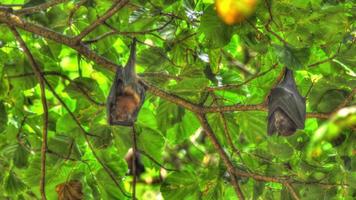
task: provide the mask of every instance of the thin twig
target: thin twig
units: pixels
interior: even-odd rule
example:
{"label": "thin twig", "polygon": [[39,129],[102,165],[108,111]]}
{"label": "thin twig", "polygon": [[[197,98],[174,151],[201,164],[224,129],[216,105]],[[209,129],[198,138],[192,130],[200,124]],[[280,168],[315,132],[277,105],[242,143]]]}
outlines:
{"label": "thin twig", "polygon": [[145,156],[149,159],[154,163],[160,167],[168,171],[180,171],[177,169],[171,169],[164,166],[156,160],[150,155],[149,154],[142,150],[137,149],[137,151],[141,154]]}
{"label": "thin twig", "polygon": [[284,184],[288,189],[292,196],[294,200],[300,200],[300,199],[297,194],[293,187],[292,186],[289,182],[285,182]]}
{"label": "thin twig", "polygon": [[254,76],[247,80],[241,83],[237,84],[227,84],[222,86],[216,87],[212,87],[206,89],[209,91],[219,90],[232,89],[236,89],[244,85],[245,85],[250,82],[259,77],[263,76],[277,67],[278,64],[274,64],[271,68]]}
{"label": "thin twig", "polygon": [[345,99],[340,105],[339,103],[339,106],[335,109],[334,113],[335,113],[342,108],[348,105],[352,100],[356,94],[356,86],[351,92]]}
{"label": "thin twig", "polygon": [[266,8],[267,7],[270,18],[269,19],[265,25],[266,30],[273,35],[286,46],[288,45],[288,42],[285,40],[280,36],[278,34],[271,30],[270,25],[271,22],[274,22],[271,7],[268,2],[267,0],[264,0],[265,4]]}
{"label": "thin twig", "polygon": [[137,145],[137,141],[136,134],[135,125],[132,125],[132,150],[133,154],[132,159],[132,173],[133,177],[132,188],[132,199],[135,200],[136,200],[136,184],[137,180],[136,169],[136,165]]}
{"label": "thin twig", "polygon": [[170,19],[170,20],[160,27],[152,29],[140,31],[133,32],[127,31],[119,31],[112,27],[111,28],[112,30],[101,35],[93,39],[85,41],[83,41],[83,43],[88,44],[94,43],[105,38],[109,36],[118,34],[121,35],[127,35],[131,36],[136,35],[140,35],[149,34],[153,32],[159,31],[163,29],[169,25],[173,20],[173,18]]}
{"label": "thin twig", "polygon": [[24,52],[28,58],[36,77],[37,77],[40,87],[41,95],[41,99],[43,110],[43,127],[42,136],[41,157],[41,169],[40,188],[41,196],[43,200],[46,200],[46,193],[45,189],[46,183],[45,184],[46,176],[46,159],[47,143],[48,121],[48,107],[46,98],[45,85],[44,78],[42,74],[41,73],[40,69],[35,60],[33,56],[22,38],[14,26],[9,25],[9,27],[16,39],[19,43]]}
{"label": "thin twig", "polygon": [[82,39],[90,33],[97,27],[102,24],[105,21],[115,14],[129,2],[128,0],[115,0],[112,7],[103,15],[96,20],[90,25],[82,31],[81,32],[79,35],[75,37],[75,43],[79,43]]}
{"label": "thin twig", "polygon": [[[104,107],[106,104],[97,101],[89,95],[89,91],[85,91],[87,90],[83,88],[81,84],[76,82],[71,79],[66,75],[56,71],[45,71],[41,73],[41,74],[45,76],[58,76],[65,80],[69,81],[73,86],[79,90],[89,101],[98,106]],[[35,74],[33,73],[26,73],[22,74],[9,76],[4,77],[6,78],[11,79],[17,78],[20,78],[28,76],[32,76]]]}
{"label": "thin twig", "polygon": [[73,17],[76,11],[84,4],[89,0],[80,0],[82,1],[78,2],[70,12],[68,18],[68,25],[71,26],[73,21]]}
{"label": "thin twig", "polygon": [[312,64],[308,65],[308,67],[314,67],[327,62],[331,61],[336,57],[337,57],[340,51],[342,44],[343,43],[340,43],[338,48],[335,54],[332,56],[328,58],[317,62]]}
{"label": "thin twig", "polygon": [[310,93],[314,85],[314,81],[312,81],[310,86],[308,90],[305,95],[305,98],[308,99]]}
{"label": "thin twig", "polygon": [[221,49],[221,52],[227,59],[229,61],[239,69],[246,75],[246,74],[248,75],[252,75],[252,73],[248,70],[246,65],[240,61],[235,59],[232,55],[223,49]]}

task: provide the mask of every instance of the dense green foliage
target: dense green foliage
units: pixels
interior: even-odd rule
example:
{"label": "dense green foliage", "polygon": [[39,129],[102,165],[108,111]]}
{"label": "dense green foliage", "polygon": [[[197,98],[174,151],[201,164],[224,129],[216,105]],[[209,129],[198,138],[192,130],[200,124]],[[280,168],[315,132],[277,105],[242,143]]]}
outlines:
{"label": "dense green foliage", "polygon": [[[138,39],[137,72],[145,82],[200,106],[213,106],[242,105],[241,109],[223,113],[213,112],[207,115],[211,128],[236,168],[241,171],[277,178],[288,177],[296,181],[291,184],[300,199],[356,199],[356,107],[355,89],[356,85],[356,6],[352,0],[288,0],[260,1],[254,15],[241,23],[231,26],[224,24],[216,14],[213,0],[133,0],[82,39],[91,50],[113,62],[123,65],[128,58],[130,41],[134,34]],[[216,149],[205,135],[195,113],[152,92],[148,91],[136,125],[138,136],[138,148],[150,156],[141,156],[146,169],[137,184],[138,199],[237,199],[225,166]],[[43,116],[40,87],[27,58],[6,23],[0,24],[0,199],[40,199],[41,152]],[[113,72],[77,52],[63,43],[56,42],[19,28],[20,33],[46,78],[86,131],[95,136],[89,136],[94,151],[100,159],[112,172],[126,193],[130,194],[132,177],[126,176],[127,166],[124,157],[131,145],[131,129],[126,127],[111,127],[107,125],[105,103],[113,78]],[[126,199],[95,157],[77,123],[47,86],[46,93],[49,110],[47,167],[46,174],[46,193],[48,199],[57,199],[56,186],[68,180],[79,180],[83,186],[84,199]],[[295,70],[297,86],[302,95],[307,95],[307,113],[314,113],[308,117],[305,129],[289,137],[267,136],[266,129],[267,112],[262,108],[244,112],[243,105],[263,103],[285,65]],[[43,11],[21,16],[27,22],[41,25],[67,36],[77,35],[110,8],[114,0],[69,0]],[[246,199],[293,199],[291,192],[284,184],[271,181],[262,182],[249,177],[237,177]],[[25,8],[42,4],[46,0],[1,0],[2,4],[23,4]],[[159,179],[160,167],[155,161],[168,168],[180,171],[166,171],[167,175],[163,181]],[[113,34],[103,37],[99,36],[114,30]],[[339,104],[346,109],[340,110]]]}

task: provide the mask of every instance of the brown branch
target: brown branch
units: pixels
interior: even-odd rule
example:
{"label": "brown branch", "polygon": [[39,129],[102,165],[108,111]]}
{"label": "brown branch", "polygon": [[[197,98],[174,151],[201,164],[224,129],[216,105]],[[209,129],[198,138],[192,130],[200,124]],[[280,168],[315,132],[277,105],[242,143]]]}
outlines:
{"label": "brown branch", "polygon": [[79,43],[84,37],[94,30],[97,26],[101,25],[105,21],[115,14],[126,5],[129,1],[130,0],[115,0],[115,1],[112,7],[103,15],[96,20],[90,25],[82,31],[81,32],[78,36],[75,37],[75,43]]}
{"label": "brown branch", "polygon": [[23,15],[35,13],[40,11],[45,10],[56,5],[68,1],[66,0],[53,0],[42,4],[30,7],[25,8],[18,10],[14,10],[14,13],[19,15]]}
{"label": "brown branch", "polygon": [[[240,155],[240,159],[241,159],[241,155],[240,152],[233,143],[231,135],[229,130],[228,127],[227,121],[225,117],[223,112],[219,112],[220,119],[222,120],[224,131],[225,136],[228,143],[228,144],[235,154],[236,153],[239,157]],[[212,94],[213,99],[216,105],[219,106],[218,101],[217,103],[217,98],[215,94]]]}
{"label": "brown branch", "polygon": [[161,97],[171,102],[183,107],[196,113],[197,113],[201,112],[201,108],[200,106],[190,102],[176,95],[172,94],[171,94],[160,89],[143,81],[144,80],[140,80],[140,81],[148,90],[150,92],[157,96]]}
{"label": "brown branch", "polygon": [[21,47],[25,54],[28,58],[33,71],[34,71],[36,77],[37,77],[40,87],[41,95],[41,99],[43,110],[43,127],[42,136],[41,157],[41,169],[40,188],[41,196],[43,200],[47,200],[45,188],[46,172],[46,159],[47,143],[48,121],[48,107],[46,98],[45,85],[44,78],[41,73],[40,69],[35,60],[33,56],[22,38],[14,26],[9,25],[9,27],[17,41],[18,41]]}
{"label": "brown branch", "polygon": [[30,23],[9,12],[5,12],[0,9],[0,22],[10,24],[19,28],[38,35],[43,37],[65,45],[75,50],[87,58],[108,69],[114,72],[118,66],[114,63],[104,57],[97,54],[84,45],[82,44],[76,44],[73,38],[63,35],[47,28],[36,24]]}
{"label": "brown branch", "polygon": [[244,111],[266,111],[267,109],[264,103],[260,103],[262,104],[258,104],[246,105],[247,104],[242,105],[238,104],[234,105],[222,106],[210,106],[202,107],[201,109],[201,113],[208,113],[225,112]]}
{"label": "brown branch", "polygon": [[209,138],[215,148],[219,154],[223,161],[227,169],[227,170],[231,177],[231,183],[235,191],[235,192],[240,200],[244,200],[244,196],[238,183],[237,178],[234,172],[236,171],[233,164],[224,150],[210,126],[210,125],[207,120],[205,115],[201,114],[198,114],[197,116],[204,130],[204,131]]}
{"label": "brown branch", "polygon": [[257,181],[267,182],[271,182],[278,183],[285,185],[287,188],[286,184],[290,184],[289,185],[293,183],[296,184],[300,184],[307,185],[314,184],[321,185],[329,187],[336,187],[340,186],[344,187],[348,187],[350,186],[346,184],[330,183],[326,183],[314,181],[300,181],[292,178],[288,176],[276,177],[267,176],[258,174],[256,173],[246,172],[239,170],[235,170],[234,174],[235,173],[238,176],[242,177],[251,178]]}
{"label": "brown branch", "polygon": [[284,184],[288,189],[292,196],[294,200],[300,200],[300,199],[297,194],[293,187],[292,186],[289,182],[285,182]]}
{"label": "brown branch", "polygon": [[[99,55],[85,46],[81,44],[76,44],[73,42],[73,38],[62,35],[47,28],[31,23],[27,22],[23,20],[17,16],[5,11],[0,10],[0,22],[8,23],[22,29],[35,34],[54,41],[72,48],[90,60],[103,67],[107,69],[112,71],[116,71],[116,67],[120,67],[111,61]],[[192,111],[196,113],[219,112],[230,112],[237,111],[256,110],[265,111],[266,109],[264,103],[253,105],[237,105],[218,107],[202,107],[186,100],[173,94],[171,94],[160,89],[141,80],[150,92],[155,95],[176,104]],[[320,113],[310,113],[307,117],[313,117],[325,119],[330,114]]]}

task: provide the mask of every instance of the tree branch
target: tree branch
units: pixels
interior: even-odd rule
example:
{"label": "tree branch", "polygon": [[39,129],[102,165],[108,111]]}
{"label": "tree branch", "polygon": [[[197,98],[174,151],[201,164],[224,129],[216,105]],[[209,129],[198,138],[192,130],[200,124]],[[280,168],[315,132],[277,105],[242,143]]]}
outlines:
{"label": "tree branch", "polygon": [[289,182],[285,182],[284,185],[287,187],[291,194],[294,200],[300,200],[300,199],[297,194],[293,187],[292,186]]}
{"label": "tree branch", "polygon": [[[113,71],[115,71],[117,67],[121,67],[111,61],[99,55],[88,48],[82,44],[76,44],[73,42],[73,38],[68,37],[53,31],[44,27],[27,22],[23,20],[17,16],[3,10],[0,10],[0,22],[8,23],[12,25],[16,26],[29,32],[39,35],[43,37],[65,45],[72,48],[90,60],[107,69]],[[154,86],[147,83],[142,80],[140,80],[147,88],[151,93],[178,105],[197,113],[222,112],[244,111],[251,110],[255,110],[266,111],[264,103],[252,105],[237,105],[217,107],[202,107],[186,100],[173,94],[168,93]],[[329,117],[331,113],[309,113],[306,117],[312,117],[324,119]]]}
{"label": "tree branch", "polygon": [[215,135],[208,122],[205,115],[201,114],[198,114],[197,116],[204,130],[204,131],[209,138],[215,148],[219,154],[223,161],[227,169],[227,170],[231,177],[231,183],[234,188],[236,193],[240,200],[244,200],[244,196],[242,192],[234,172],[236,171],[234,166],[233,165],[233,164],[226,153]]}

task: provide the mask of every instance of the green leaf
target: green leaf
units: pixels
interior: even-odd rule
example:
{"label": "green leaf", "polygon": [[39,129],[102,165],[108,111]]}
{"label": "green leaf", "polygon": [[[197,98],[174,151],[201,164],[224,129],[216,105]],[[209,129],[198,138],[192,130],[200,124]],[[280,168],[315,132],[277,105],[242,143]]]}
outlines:
{"label": "green leaf", "polygon": [[274,45],[275,51],[281,63],[287,67],[293,69],[300,69],[304,67],[307,62],[308,62],[310,53],[309,48],[296,48],[289,46],[282,46]]}
{"label": "green leaf", "polygon": [[139,150],[143,151],[148,154],[152,157],[157,161],[160,162],[162,161],[162,157],[163,147],[165,143],[163,136],[157,131],[149,128],[147,127],[140,127],[139,126],[140,130],[138,133],[137,140],[137,146]]}
{"label": "green leaf", "polygon": [[54,152],[59,155],[60,155],[60,158],[70,158],[79,160],[81,157],[81,153],[74,139],[70,137],[63,135],[58,135],[54,137],[49,139],[48,144],[48,146],[49,150]]}
{"label": "green leaf", "polygon": [[8,118],[4,103],[1,100],[0,102],[0,133],[4,131],[6,129],[7,125]]}
{"label": "green leaf", "polygon": [[172,128],[168,130],[167,137],[171,143],[175,144],[179,144],[180,143],[189,137],[194,134],[199,127],[198,123],[199,123],[193,113],[189,112],[185,112],[185,114],[182,119],[182,121],[175,124]]}
{"label": "green leaf", "polygon": [[6,80],[3,76],[2,78],[1,76],[1,72],[0,70],[0,75],[1,79],[0,80],[0,100],[5,98],[8,94],[9,90],[9,83],[7,78]]}
{"label": "green leaf", "polygon": [[223,47],[229,43],[231,39],[232,35],[233,28],[223,23],[217,15],[213,5],[211,5],[205,10],[203,15],[201,18],[201,23],[199,28],[201,31],[205,36],[205,42],[208,48],[218,48]]}
{"label": "green leaf", "polygon": [[266,113],[251,111],[247,111],[249,112],[239,112],[239,113],[236,117],[237,122],[239,125],[241,129],[242,134],[246,136],[249,141],[255,143],[259,143],[263,141],[267,134],[266,132],[267,130],[267,125],[266,120],[267,118]]}
{"label": "green leaf", "polygon": [[96,80],[90,78],[84,77],[80,77],[75,79],[66,87],[65,91],[73,98],[88,98],[87,96],[91,97],[94,101],[100,102],[104,102],[105,98],[102,91],[99,86]]}
{"label": "green leaf", "polygon": [[92,135],[96,135],[92,137],[90,137],[93,145],[96,148],[100,148],[98,149],[105,148],[106,148],[111,145],[113,138],[111,131],[111,128],[107,126],[105,126],[101,125],[103,126],[98,126],[91,129],[90,132]]}
{"label": "green leaf", "polygon": [[162,185],[160,190],[164,199],[177,200],[186,199],[188,200],[193,199],[197,199],[199,194],[199,184],[197,178],[196,180],[196,175],[193,174],[185,171],[186,172],[174,172],[168,176]]}
{"label": "green leaf", "polygon": [[28,163],[29,153],[22,145],[18,145],[18,146],[15,152],[14,151],[13,161],[15,166],[19,168],[23,168],[28,166]]}
{"label": "green leaf", "polygon": [[26,189],[26,186],[24,182],[12,171],[11,170],[5,178],[4,182],[4,186],[5,192],[9,195],[13,195],[18,194]]}

